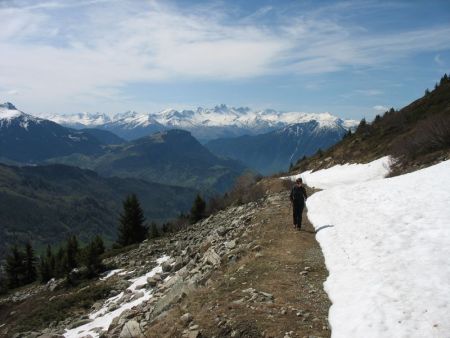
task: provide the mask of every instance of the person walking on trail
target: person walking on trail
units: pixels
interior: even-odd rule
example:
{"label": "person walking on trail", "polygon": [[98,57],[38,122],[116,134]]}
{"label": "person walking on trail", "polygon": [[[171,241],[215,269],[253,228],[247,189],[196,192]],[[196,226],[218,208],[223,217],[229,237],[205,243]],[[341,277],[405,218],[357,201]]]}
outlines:
{"label": "person walking on trail", "polygon": [[301,178],[297,178],[296,183],[291,190],[290,196],[290,200],[292,204],[293,210],[293,224],[294,228],[300,230],[302,221],[302,215],[305,204],[307,197],[306,191],[303,185],[303,182]]}

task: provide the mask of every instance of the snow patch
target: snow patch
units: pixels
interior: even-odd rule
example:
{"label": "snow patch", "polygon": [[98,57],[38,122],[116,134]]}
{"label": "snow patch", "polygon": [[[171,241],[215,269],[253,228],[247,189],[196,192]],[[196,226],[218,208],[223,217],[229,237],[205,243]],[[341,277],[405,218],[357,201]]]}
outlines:
{"label": "snow patch", "polygon": [[300,177],[302,178],[304,183],[311,187],[322,189],[327,189],[338,186],[370,181],[384,178],[389,174],[391,159],[388,155],[384,157],[366,164],[351,164],[337,165],[327,169],[319,170],[315,172],[310,171],[306,171],[300,174],[284,177],[281,179],[289,179],[293,181]]}
{"label": "snow patch", "polygon": [[[93,321],[76,328],[68,330],[62,335],[67,338],[73,338],[82,337],[90,335],[93,338],[99,338],[99,331],[106,330],[114,319],[122,314],[125,310],[130,309],[148,300],[152,297],[152,290],[140,289],[145,294],[141,297],[119,305],[119,307],[112,311],[108,312],[108,308],[112,305],[117,303],[125,293],[123,292],[106,300],[103,307],[99,310],[90,314],[89,317]],[[135,292],[139,286],[145,285],[148,277],[151,277],[158,273],[162,272],[161,264],[171,258],[168,256],[163,256],[157,259],[157,266],[144,275],[136,278],[132,280],[132,284],[127,289],[132,292]]]}

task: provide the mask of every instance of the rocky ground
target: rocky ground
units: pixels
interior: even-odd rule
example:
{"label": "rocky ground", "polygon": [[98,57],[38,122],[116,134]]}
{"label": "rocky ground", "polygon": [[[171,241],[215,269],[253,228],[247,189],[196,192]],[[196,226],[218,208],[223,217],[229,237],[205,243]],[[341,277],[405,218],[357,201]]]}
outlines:
{"label": "rocky ground", "polygon": [[[287,191],[280,182],[273,181],[265,187],[269,189],[264,199],[220,212],[172,236],[145,242],[135,249],[108,259],[106,263],[113,265],[120,269],[115,275],[78,288],[70,295],[55,283],[37,291],[19,292],[7,299],[0,300],[0,335],[4,337],[58,337],[68,328],[77,328],[92,321],[88,314],[102,309],[107,312],[111,312],[127,304],[138,304],[114,319],[107,329],[98,329],[76,333],[80,337],[97,336],[106,337],[330,337],[327,318],[330,303],[322,287],[327,274],[322,255],[312,227],[305,218],[306,226],[301,232],[292,228]],[[73,306],[63,317],[54,320],[44,327],[37,324],[33,327],[18,324],[28,319],[30,308],[51,298],[50,305],[61,300],[67,301],[77,293],[82,296],[91,289],[100,291],[92,293],[84,307]],[[165,255],[170,256],[142,283],[136,286],[136,278],[144,275],[157,265],[156,260]]]}

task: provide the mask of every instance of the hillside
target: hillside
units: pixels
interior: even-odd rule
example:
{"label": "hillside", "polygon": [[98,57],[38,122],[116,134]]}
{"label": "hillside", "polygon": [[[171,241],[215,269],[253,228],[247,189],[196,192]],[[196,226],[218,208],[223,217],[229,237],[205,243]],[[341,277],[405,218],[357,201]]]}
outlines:
{"label": "hillside", "polygon": [[[280,180],[272,181],[263,180],[259,182],[268,193],[262,200],[239,206],[234,206],[170,236],[144,242],[139,247],[104,260],[116,268],[101,278],[71,289],[59,286],[51,290],[47,286],[25,288],[15,296],[0,297],[0,321],[5,324],[0,329],[0,336],[7,336],[19,332],[41,332],[63,335],[68,338],[90,335],[94,337],[239,337],[301,337],[305,336],[330,337],[330,331],[327,322],[327,314],[330,304],[322,288],[327,273],[319,246],[314,238],[314,232],[309,223],[306,231],[298,232],[286,223],[290,219],[286,188]],[[42,301],[52,297],[52,302]],[[17,315],[8,315],[14,311]]]}
{"label": "hillside", "polygon": [[0,238],[0,257],[3,257],[6,248],[15,241],[19,243],[30,239],[37,248],[49,243],[60,243],[70,234],[76,234],[83,242],[99,233],[110,241],[115,239],[119,212],[122,208],[122,201],[129,193],[136,193],[141,203],[148,221],[161,221],[176,217],[179,213],[189,210],[196,193],[193,189],[169,186],[128,178],[104,178],[92,171],[61,165],[26,167],[16,167],[0,165]]}
{"label": "hillside", "polygon": [[387,155],[393,155],[397,160],[396,166],[392,168],[393,174],[412,170],[432,164],[449,157],[450,147],[450,80],[446,74],[440,81],[438,86],[432,92],[427,91],[426,95],[398,111],[392,109],[381,116],[377,116],[373,122],[360,124],[356,132],[350,136],[346,137],[328,150],[297,163],[292,170],[296,172],[311,169],[327,168],[336,164],[353,163],[366,163]]}
{"label": "hillside", "polygon": [[318,149],[326,149],[341,140],[347,132],[342,120],[336,119],[337,120],[324,125],[315,120],[307,122],[293,124],[275,131],[270,132],[257,135],[249,135],[233,138],[227,138],[212,140],[205,144],[208,149],[215,154],[238,160],[247,166],[265,175],[273,174],[281,171],[285,171],[293,163],[304,156],[309,156],[315,154]]}
{"label": "hillside", "polygon": [[231,187],[235,179],[245,170],[244,166],[236,161],[222,159],[214,155],[197,141],[189,132],[178,130],[162,132],[120,145],[107,147],[101,156],[90,157],[77,155],[61,158],[53,159],[52,162],[74,165],[94,170],[105,176],[132,177],[165,184],[189,187],[211,192],[224,192]]}

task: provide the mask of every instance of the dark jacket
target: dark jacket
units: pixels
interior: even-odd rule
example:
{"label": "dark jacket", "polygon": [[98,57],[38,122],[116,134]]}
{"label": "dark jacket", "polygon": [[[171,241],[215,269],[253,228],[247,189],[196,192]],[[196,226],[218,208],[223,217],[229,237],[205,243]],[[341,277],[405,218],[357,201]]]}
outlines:
{"label": "dark jacket", "polygon": [[290,197],[291,202],[297,205],[301,205],[304,204],[307,198],[307,196],[305,188],[303,186],[299,186],[295,185],[294,186],[291,190]]}

